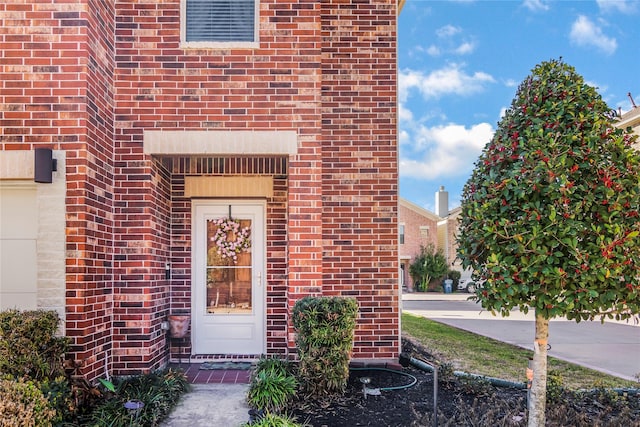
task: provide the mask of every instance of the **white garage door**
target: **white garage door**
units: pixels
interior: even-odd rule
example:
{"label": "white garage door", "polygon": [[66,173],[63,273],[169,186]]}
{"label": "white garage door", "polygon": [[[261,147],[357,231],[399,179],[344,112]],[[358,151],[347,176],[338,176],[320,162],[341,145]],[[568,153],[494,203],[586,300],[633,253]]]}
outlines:
{"label": "white garage door", "polygon": [[37,309],[37,246],[38,228],[37,193],[35,185],[0,185],[0,311],[10,308],[27,309]]}

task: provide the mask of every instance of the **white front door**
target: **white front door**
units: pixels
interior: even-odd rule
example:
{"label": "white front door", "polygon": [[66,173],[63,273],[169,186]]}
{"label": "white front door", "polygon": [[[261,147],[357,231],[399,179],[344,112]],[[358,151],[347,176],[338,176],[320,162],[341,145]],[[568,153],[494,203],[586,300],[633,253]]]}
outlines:
{"label": "white front door", "polygon": [[220,201],[193,200],[192,217],[192,346],[194,354],[265,354],[265,303],[266,299],[264,279],[265,275],[265,204],[257,201],[245,202],[236,200]]}

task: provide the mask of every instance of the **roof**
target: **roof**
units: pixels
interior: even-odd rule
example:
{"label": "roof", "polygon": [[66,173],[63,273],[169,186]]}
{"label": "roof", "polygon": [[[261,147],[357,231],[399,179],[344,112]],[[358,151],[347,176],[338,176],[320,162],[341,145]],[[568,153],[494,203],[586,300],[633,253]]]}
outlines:
{"label": "roof", "polygon": [[441,219],[438,215],[411,202],[403,198],[399,198],[399,203],[406,208],[410,209],[418,214],[431,219],[435,221],[439,221]]}
{"label": "roof", "polygon": [[633,128],[640,126],[640,107],[636,107],[631,110],[623,114],[620,118],[619,122],[615,123],[617,127],[625,128],[629,126]]}

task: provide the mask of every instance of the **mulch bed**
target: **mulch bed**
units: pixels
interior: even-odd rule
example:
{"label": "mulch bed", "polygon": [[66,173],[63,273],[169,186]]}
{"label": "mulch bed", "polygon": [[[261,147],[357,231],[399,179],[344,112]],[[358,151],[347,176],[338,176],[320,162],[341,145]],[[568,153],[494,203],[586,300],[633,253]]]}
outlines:
{"label": "mulch bed", "polygon": [[[380,395],[365,395],[360,377],[367,376],[371,381],[368,387],[377,388],[394,387],[410,383],[408,377],[380,370],[352,370],[345,393],[338,397],[322,399],[300,399],[290,407],[288,413],[307,425],[314,427],[346,427],[357,426],[396,427],[434,426],[434,393],[433,374],[410,366],[403,370],[417,379],[413,386],[396,390],[381,391]],[[437,393],[438,426],[527,426],[526,390],[514,388],[494,387],[485,382],[480,382],[451,377],[440,377]],[[547,405],[547,426],[627,426],[640,427],[640,396],[631,396],[618,402],[614,396],[605,397],[606,403],[593,397],[571,398],[555,406]],[[425,350],[406,340],[402,348],[410,350],[413,357],[424,360],[434,360]]]}

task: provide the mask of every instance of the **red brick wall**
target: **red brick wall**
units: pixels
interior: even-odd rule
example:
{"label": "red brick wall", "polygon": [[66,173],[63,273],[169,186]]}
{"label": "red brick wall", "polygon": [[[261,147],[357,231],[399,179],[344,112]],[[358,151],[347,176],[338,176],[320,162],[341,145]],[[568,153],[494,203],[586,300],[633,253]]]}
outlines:
{"label": "red brick wall", "polygon": [[396,6],[390,1],[347,2],[343,1],[322,1],[322,59],[322,114],[322,163],[323,231],[322,236],[323,276],[322,289],[324,294],[354,296],[359,300],[360,312],[353,356],[357,358],[396,358],[399,352],[399,312],[397,232],[397,202],[396,79]]}
{"label": "red brick wall", "polygon": [[[81,49],[86,49],[86,60],[81,60],[77,67],[79,78],[76,82],[60,81],[61,87],[67,87],[69,92],[67,101],[79,103],[70,108],[71,113],[77,108],[86,114],[86,123],[80,122],[81,126],[86,125],[86,145],[83,150],[77,150],[78,158],[69,159],[71,144],[66,145],[67,153],[67,179],[72,175],[79,185],[72,190],[69,182],[67,197],[68,215],[67,232],[78,236],[83,243],[77,246],[68,241],[67,249],[75,251],[67,259],[68,273],[78,272],[67,277],[68,308],[67,325],[67,335],[74,337],[77,361],[83,364],[83,372],[91,377],[105,374],[104,370],[111,362],[110,358],[112,333],[113,263],[113,99],[113,45],[108,37],[113,33],[113,3],[88,1],[81,6],[87,13],[60,12],[71,28],[78,26],[85,37],[80,43]],[[74,57],[72,53],[73,44],[68,44],[69,53],[62,54],[61,61],[68,61],[67,56]],[[81,297],[81,304],[73,304],[68,300]],[[68,129],[70,140],[76,130]],[[61,115],[66,118],[67,113],[62,110]],[[78,210],[71,212],[71,205]]]}
{"label": "red brick wall", "polygon": [[[267,349],[272,353],[294,351],[293,331],[287,315],[297,299],[310,294],[357,296],[361,307],[354,358],[395,357],[399,351],[399,325],[397,227],[396,50],[396,4],[391,1],[348,2],[344,1],[264,0],[260,2],[260,47],[255,49],[180,49],[179,0],[157,2],[119,1],[52,1],[0,4],[0,46],[2,57],[0,96],[0,149],[7,150],[46,146],[67,151],[67,333],[74,339],[73,352],[89,379],[104,375],[105,368],[116,374],[132,374],[158,368],[168,361],[167,341],[159,326],[170,310],[190,305],[190,203],[183,197],[184,173],[176,171],[175,159],[155,159],[143,153],[144,130],[294,130],[298,136],[298,153],[287,160],[287,170],[275,174],[275,195],[267,202]],[[171,281],[164,280],[166,262],[173,268]]]}
{"label": "red brick wall", "polygon": [[103,374],[106,354],[110,350],[112,283],[112,266],[113,128],[112,106],[113,100],[113,3],[93,1],[40,1],[36,2],[3,2],[0,6],[0,56],[3,60],[0,75],[0,150],[31,150],[39,146],[66,151],[67,211],[66,247],[67,265],[66,273],[67,293],[66,333],[72,338],[73,358],[82,366],[80,371],[91,377]]}

